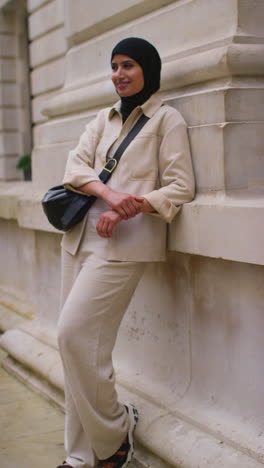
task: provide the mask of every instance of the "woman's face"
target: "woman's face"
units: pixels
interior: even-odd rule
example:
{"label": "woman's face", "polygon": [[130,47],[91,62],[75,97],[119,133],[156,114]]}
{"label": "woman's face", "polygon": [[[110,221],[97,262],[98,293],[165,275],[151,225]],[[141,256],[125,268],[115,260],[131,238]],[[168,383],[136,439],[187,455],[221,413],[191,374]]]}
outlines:
{"label": "woman's face", "polygon": [[111,63],[112,69],[112,81],[120,97],[126,97],[134,95],[138,93],[143,89],[144,85],[144,76],[142,68],[136,61],[129,57],[125,55],[120,54],[116,54],[113,58]]}

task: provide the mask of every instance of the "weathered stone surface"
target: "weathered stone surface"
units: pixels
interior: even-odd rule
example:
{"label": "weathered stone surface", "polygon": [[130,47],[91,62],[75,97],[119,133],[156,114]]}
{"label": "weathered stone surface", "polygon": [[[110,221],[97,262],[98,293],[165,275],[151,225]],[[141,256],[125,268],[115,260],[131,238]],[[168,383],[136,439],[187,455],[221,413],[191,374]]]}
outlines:
{"label": "weathered stone surface", "polygon": [[[197,196],[195,201],[190,204],[184,206],[181,214],[170,227],[169,232],[169,249],[180,252],[190,253],[196,255],[227,259],[239,262],[246,262],[260,265],[264,265],[264,256],[261,248],[264,231],[263,221],[262,223],[264,206],[263,197],[253,193],[250,197],[240,193],[229,197],[222,194]],[[226,225],[226,229],[222,228]]]}
{"label": "weathered stone surface", "polygon": [[[51,382],[58,388],[63,389],[63,376],[60,358],[58,353],[55,349],[44,344],[40,347],[38,340],[22,330],[8,330],[2,338],[1,341],[1,346],[7,351],[18,361],[35,371],[41,370],[42,377]],[[16,344],[14,349],[12,342]],[[29,359],[29,355],[28,357],[29,350],[31,355]]]}
{"label": "weathered stone surface", "polygon": [[[42,189],[46,191],[49,187],[53,185],[57,185],[61,183],[64,172],[67,157],[70,149],[74,148],[74,144],[66,141],[65,143],[58,144],[42,147],[44,148],[36,148],[33,153],[33,175],[35,172],[34,181],[38,189]],[[39,170],[41,169],[42,173],[42,178],[39,171]]]}
{"label": "weathered stone surface", "polygon": [[15,39],[13,35],[1,35],[0,33],[0,43],[1,57],[14,57],[16,53],[15,46]]}
{"label": "weathered stone surface", "polygon": [[52,90],[53,90],[62,86],[64,82],[64,58],[61,58],[40,67],[34,70],[31,75],[31,83],[32,91],[33,95],[35,95]]}
{"label": "weathered stone surface", "polygon": [[44,64],[48,61],[53,60],[58,57],[62,56],[66,53],[67,49],[67,45],[66,40],[63,29],[59,28],[40,38],[32,43],[30,47],[30,63],[32,67],[35,67]]}
{"label": "weathered stone surface", "polygon": [[20,106],[21,104],[21,100],[19,95],[18,88],[17,84],[13,83],[14,84],[7,84],[3,83],[1,84],[0,93],[0,106],[5,107],[15,107],[16,105]]}
{"label": "weathered stone surface", "polygon": [[92,113],[73,116],[67,118],[54,120],[51,122],[47,122],[44,124],[35,128],[34,137],[36,143],[36,147],[47,145],[52,145],[68,141],[71,142],[72,148],[77,143],[81,134],[85,131],[85,127],[95,116],[97,112],[92,112]]}
{"label": "weathered stone surface", "polygon": [[[25,321],[22,317],[20,313],[16,313],[16,312],[5,305],[4,304],[4,300],[2,291],[0,288],[0,329],[2,333],[7,330],[10,329],[17,328],[22,325]],[[8,296],[8,300],[10,299]]]}
{"label": "weathered stone surface", "polygon": [[8,13],[2,13],[1,11],[0,16],[0,33],[12,33],[14,25],[13,22],[14,22],[14,18],[12,14]]}
{"label": "weathered stone surface", "polygon": [[11,131],[17,130],[19,118],[21,118],[21,116],[17,110],[12,108],[6,109],[1,109],[0,107],[0,131],[9,130],[13,130]]}
{"label": "weathered stone surface", "polygon": [[25,13],[22,6],[27,4],[24,1],[17,4],[10,2],[2,2],[1,6],[6,7],[1,15],[1,25],[4,26],[5,20],[8,32],[6,31],[0,35],[0,84],[1,88],[0,93],[0,128],[1,132],[0,141],[0,153],[1,157],[0,166],[0,176],[1,180],[21,179],[22,173],[17,171],[16,167],[18,156],[31,152],[31,137],[30,132],[31,124],[29,114],[29,81],[27,64],[27,48],[26,25],[24,17]]}
{"label": "weathered stone surface", "polygon": [[[173,467],[182,461],[182,467],[195,466],[196,461],[218,468],[246,466],[252,468],[259,468],[262,463],[262,454],[259,445],[261,438],[257,432],[261,416],[254,413],[251,402],[252,390],[256,399],[262,398],[260,381],[255,380],[255,373],[250,356],[245,348],[245,358],[230,380],[230,368],[234,362],[226,345],[226,336],[232,334],[232,353],[241,353],[241,340],[245,340],[256,358],[255,351],[261,338],[261,332],[256,333],[258,320],[252,320],[250,330],[241,326],[241,320],[247,321],[247,309],[251,301],[251,293],[257,291],[262,280],[262,272],[258,267],[237,264],[225,262],[180,255],[170,257],[168,264],[150,266],[134,298],[122,327],[115,354],[120,397],[125,401],[132,401],[138,405],[141,417],[137,432],[140,442]],[[10,330],[1,338],[1,344],[14,357],[36,371],[58,388],[62,388],[62,378],[59,368],[58,356],[52,348],[39,341],[26,331]],[[238,387],[243,379],[244,364],[249,359],[254,379],[249,389],[246,384],[239,392],[244,402],[244,415],[255,425],[255,430],[247,431],[246,425],[242,423],[239,405],[235,405],[232,395],[237,396]],[[240,313],[232,308],[233,290],[243,286],[245,292],[242,299],[246,301]],[[223,300],[223,291],[226,305],[225,311],[218,310],[214,321],[211,315],[211,300]],[[166,364],[163,368],[162,378],[157,379],[159,360],[166,354]],[[255,281],[254,291],[248,285],[248,279],[254,271]],[[236,449],[228,444],[226,433],[231,432]],[[199,298],[201,306],[199,315],[194,304]],[[253,457],[245,454],[245,448],[250,446]],[[261,312],[262,308],[257,306],[255,319]],[[208,272],[211,276],[211,287],[208,289]],[[168,301],[173,303],[173,307],[163,307]],[[243,446],[243,451],[237,445],[238,437]],[[229,382],[227,395],[222,389]],[[218,282],[218,275],[222,271],[222,282]],[[195,396],[199,395],[200,403],[198,406]],[[224,402],[228,412],[224,412],[222,406]],[[142,352],[149,364],[142,360]],[[146,354],[146,348],[155,350]],[[229,280],[228,291],[225,279]],[[144,291],[144,300],[142,304],[142,291]],[[207,372],[208,367],[215,371]],[[207,385],[208,378],[212,383]]]}
{"label": "weathered stone surface", "polygon": [[[60,235],[51,235],[47,233],[31,229],[20,229],[16,220],[5,220],[1,219],[2,247],[3,251],[1,255],[2,264],[6,265],[6,269],[0,271],[0,280],[2,302],[11,309],[27,317],[31,318],[36,317],[37,320],[31,326],[32,330],[41,328],[35,324],[43,322],[42,326],[44,333],[46,328],[51,329],[50,335],[55,337],[56,331],[54,326],[59,314],[60,259],[59,261],[60,247]],[[11,266],[16,265],[15,271]],[[41,317],[45,317],[45,321],[41,320]],[[52,283],[48,280],[53,277]]]}
{"label": "weathered stone surface", "polygon": [[4,59],[0,59],[0,81],[9,82],[15,82],[16,76],[16,65],[14,60],[9,60],[2,58]]}
{"label": "weathered stone surface", "polygon": [[[151,12],[167,5],[168,4],[173,3],[173,0],[163,0],[161,5],[160,0],[126,0],[125,2],[121,0],[113,0],[110,2],[104,4],[104,8],[94,8],[94,3],[90,0],[78,0],[74,2],[70,0],[65,0],[66,24],[66,33],[71,42],[78,43],[82,42],[107,31]],[[82,15],[78,14],[82,10]]]}
{"label": "weathered stone surface", "polygon": [[0,219],[12,219],[17,220],[18,214],[18,201],[24,192],[27,192],[27,183],[23,182],[5,182],[7,183],[2,182],[0,185]]}
{"label": "weathered stone surface", "polygon": [[238,33],[240,34],[249,35],[248,40],[252,40],[252,36],[263,37],[264,35],[263,25],[264,11],[264,5],[262,0],[239,0],[238,7]]}
{"label": "weathered stone surface", "polygon": [[27,0],[27,6],[28,10],[30,13],[34,10],[48,3],[50,3],[54,1],[55,0]]}
{"label": "weathered stone surface", "polygon": [[198,92],[191,95],[182,93],[176,99],[169,101],[172,106],[179,110],[190,127],[200,125],[228,122],[241,122],[260,121],[264,119],[264,111],[262,103],[264,96],[264,88],[250,88],[250,81],[247,88],[239,89],[239,83],[234,80],[231,87],[223,87],[223,89],[213,89],[203,93]]}
{"label": "weathered stone surface", "polygon": [[252,123],[254,122],[238,122],[234,123],[220,123],[216,125],[202,126],[192,127],[189,131],[194,165],[196,173],[196,184],[198,192],[202,192],[222,190],[240,190],[254,187],[264,190],[264,184],[263,149],[264,141],[263,126],[262,122]]}
{"label": "weathered stone surface", "polygon": [[13,155],[19,154],[20,146],[20,142],[19,135],[16,133],[12,133],[14,134],[7,132],[9,133],[1,133],[0,136],[0,155],[4,155],[8,154]]}
{"label": "weathered stone surface", "polygon": [[[250,468],[261,468],[262,464],[262,458],[257,459],[250,456],[247,451],[241,451],[236,447],[231,447],[221,437],[220,433],[213,434],[210,432],[206,433],[200,426],[192,426],[189,420],[182,420],[180,412],[171,410],[167,411],[153,401],[146,399],[142,399],[143,394],[134,396],[126,384],[123,386],[119,387],[119,394],[122,401],[133,401],[138,408],[140,413],[143,417],[141,422],[137,427],[137,436],[141,443],[140,451],[136,453],[136,458],[139,462],[143,462],[144,467],[162,468],[177,467],[185,468],[195,466],[219,468],[238,468],[242,466],[246,466]],[[143,449],[146,448],[146,457]]]}
{"label": "weathered stone surface", "polygon": [[[247,81],[240,83],[239,87],[246,86],[252,75],[262,76],[264,72],[264,64],[262,59],[264,51],[264,45],[252,45],[236,44],[198,52],[184,57],[175,58],[172,54],[163,65],[161,90],[168,93],[174,92],[175,85],[178,89],[184,88],[184,94],[187,86],[195,86],[194,93],[197,94],[197,84],[207,82],[210,90],[224,89],[232,87],[232,75],[242,75]],[[76,48],[74,53],[69,53],[66,58],[66,72],[65,86],[63,92],[46,104],[43,110],[44,114],[51,117],[74,112],[79,112],[113,102],[115,95],[113,87],[109,81],[109,72],[93,75],[86,70],[83,76],[80,72],[77,78],[76,70],[82,67],[81,63],[85,62],[84,58],[91,52],[86,50],[86,55],[82,57]],[[212,81],[218,78],[215,88]],[[252,86],[252,80],[249,88],[261,86]],[[80,52],[84,55],[84,48]]]}
{"label": "weathered stone surface", "polygon": [[18,159],[17,155],[6,155],[5,157],[1,156],[0,157],[0,179],[1,181],[18,180],[22,179],[22,173],[20,172],[16,169],[16,165],[18,161]]}
{"label": "weathered stone surface", "polygon": [[[39,36],[46,33],[59,26],[63,24],[64,17],[63,12],[63,0],[54,0],[44,4],[42,8],[38,9],[34,12],[33,12],[29,18],[29,36],[31,40],[35,39]],[[40,4],[40,2],[37,3]]]}
{"label": "weathered stone surface", "polygon": [[[235,1],[224,0],[221,4],[216,0],[211,0],[209,4],[206,0],[200,0],[193,2],[175,2],[166,8],[158,10],[155,14],[146,16],[143,21],[139,21],[136,25],[132,22],[127,25],[124,36],[135,36],[135,26],[138,36],[148,38],[145,31],[149,31],[152,42],[157,45],[162,58],[167,60],[191,55],[193,49],[194,55],[205,50],[211,50],[214,43],[215,49],[226,44],[225,39],[236,33],[236,23],[237,5]],[[106,35],[99,36],[97,40],[84,42],[82,46],[74,48],[67,58],[68,66],[66,79],[71,83],[77,80],[84,81],[96,72],[90,67],[90,63],[97,63],[96,75],[106,74],[110,55],[113,47],[122,36],[121,31],[114,29]],[[170,31],[164,37],[160,37],[160,30]],[[84,54],[90,60],[83,60]]]}
{"label": "weathered stone surface", "polygon": [[55,91],[51,91],[47,93],[44,93],[38,96],[32,98],[31,105],[32,103],[32,118],[33,122],[37,124],[46,120],[47,120],[47,117],[42,113],[43,107],[45,107],[47,102],[53,97],[57,95],[57,90]]}

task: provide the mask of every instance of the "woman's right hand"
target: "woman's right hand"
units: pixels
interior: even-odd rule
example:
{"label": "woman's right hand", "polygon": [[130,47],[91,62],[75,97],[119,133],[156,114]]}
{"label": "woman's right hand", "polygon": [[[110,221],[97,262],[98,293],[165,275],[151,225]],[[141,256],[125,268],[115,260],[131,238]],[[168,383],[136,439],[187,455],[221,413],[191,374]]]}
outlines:
{"label": "woman's right hand", "polygon": [[145,198],[114,190],[109,187],[105,186],[105,189],[101,195],[104,200],[113,210],[117,212],[122,219],[128,219],[135,216],[141,212],[141,206]]}
{"label": "woman's right hand", "polygon": [[108,238],[112,237],[114,227],[121,221],[121,218],[117,212],[112,210],[108,210],[107,212],[102,213],[100,217],[96,226],[97,231],[98,235],[104,238]]}

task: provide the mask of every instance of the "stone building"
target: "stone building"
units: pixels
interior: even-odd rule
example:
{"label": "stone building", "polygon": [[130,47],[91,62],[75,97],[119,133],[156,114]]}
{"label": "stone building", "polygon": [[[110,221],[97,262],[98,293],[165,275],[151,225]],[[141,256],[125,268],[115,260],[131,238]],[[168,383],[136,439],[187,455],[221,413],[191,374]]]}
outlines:
{"label": "stone building", "polygon": [[[141,36],[153,42],[160,52],[163,62],[161,95],[166,102],[180,110],[188,125],[197,187],[196,199],[184,207],[169,229],[168,263],[149,266],[124,319],[115,352],[118,386],[121,398],[135,402],[142,415],[137,431],[137,458],[143,467],[162,468],[257,468],[264,464],[263,372],[264,300],[264,98],[264,0],[79,0],[0,0],[0,313],[1,345],[9,353],[4,365],[50,398],[62,404],[63,377],[56,342],[56,323],[59,312],[60,252],[60,234],[49,225],[41,210],[40,201],[47,188],[61,181],[68,152],[76,143],[85,125],[100,108],[113,103],[117,98],[110,81],[109,55],[116,42],[125,36]],[[18,158],[32,151],[33,182],[25,182],[16,167]]]}

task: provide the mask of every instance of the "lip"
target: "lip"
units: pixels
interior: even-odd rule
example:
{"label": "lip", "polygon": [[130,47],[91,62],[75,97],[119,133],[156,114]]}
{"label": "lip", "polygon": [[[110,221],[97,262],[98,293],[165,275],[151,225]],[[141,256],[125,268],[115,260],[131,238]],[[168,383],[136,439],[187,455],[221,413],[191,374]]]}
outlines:
{"label": "lip", "polygon": [[116,84],[116,87],[119,89],[124,89],[128,84],[129,86],[129,82],[120,82]]}

